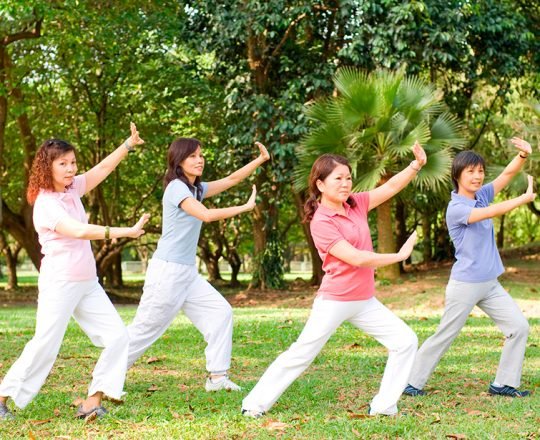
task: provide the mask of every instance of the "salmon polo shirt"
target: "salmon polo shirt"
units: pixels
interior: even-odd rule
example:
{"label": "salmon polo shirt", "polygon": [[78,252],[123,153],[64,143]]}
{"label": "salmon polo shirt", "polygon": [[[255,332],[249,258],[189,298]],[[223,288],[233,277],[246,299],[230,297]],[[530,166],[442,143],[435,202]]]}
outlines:
{"label": "salmon polo shirt", "polygon": [[80,198],[85,193],[86,183],[86,178],[84,174],[75,177],[72,185],[63,192],[41,190],[34,204],[33,217],[34,226],[37,232],[43,256],[40,269],[40,280],[47,279],[77,281],[95,279],[97,275],[95,262],[89,240],[72,238],[60,234],[55,231],[58,222],[68,216],[82,223],[88,224],[87,216]]}
{"label": "salmon polo shirt", "polygon": [[348,204],[344,203],[346,214],[342,215],[319,204],[310,224],[311,233],[316,247],[323,263],[322,267],[325,272],[318,294],[324,298],[339,301],[354,301],[370,299],[375,293],[374,268],[359,267],[351,265],[335,257],[329,253],[333,246],[344,239],[359,250],[373,251],[373,247],[368,222],[369,193],[365,192],[350,194],[355,201],[357,206],[352,207]]}

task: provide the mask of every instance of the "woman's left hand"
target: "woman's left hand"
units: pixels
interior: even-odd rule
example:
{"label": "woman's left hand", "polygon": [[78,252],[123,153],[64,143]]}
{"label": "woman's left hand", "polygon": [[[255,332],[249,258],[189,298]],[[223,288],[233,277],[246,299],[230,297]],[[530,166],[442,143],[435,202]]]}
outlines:
{"label": "woman's left hand", "polygon": [[418,141],[415,141],[415,143],[412,148],[413,153],[415,157],[415,159],[419,168],[423,167],[426,163],[427,162],[427,158],[426,154],[424,150]]}
{"label": "woman's left hand", "polygon": [[255,142],[255,143],[258,147],[260,151],[260,155],[259,156],[263,161],[264,162],[270,159],[270,156],[267,149],[263,144],[259,142]]}
{"label": "woman's left hand", "polygon": [[145,142],[144,140],[140,138],[139,133],[137,130],[136,125],[132,122],[130,122],[131,135],[126,141],[127,145],[131,148],[135,147],[133,146],[144,144]]}
{"label": "woman's left hand", "polygon": [[528,155],[532,153],[532,149],[530,144],[526,141],[522,139],[517,137],[513,137],[510,141],[516,148],[525,153]]}

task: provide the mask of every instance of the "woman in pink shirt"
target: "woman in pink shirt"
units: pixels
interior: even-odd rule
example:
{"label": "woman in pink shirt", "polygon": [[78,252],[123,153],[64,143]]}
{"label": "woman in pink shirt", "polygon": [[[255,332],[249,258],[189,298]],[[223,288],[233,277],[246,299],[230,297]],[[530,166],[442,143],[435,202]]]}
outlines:
{"label": "woman in pink shirt", "polygon": [[397,413],[397,402],[407,382],[417,348],[417,336],[408,326],[375,298],[374,269],[405,260],[410,256],[416,241],[416,232],[411,236],[396,254],[380,254],[373,251],[367,216],[369,211],[393,197],[411,181],[426,161],[425,152],[417,142],[412,150],[416,158],[408,167],[390,179],[384,184],[368,192],[352,193],[351,168],[346,158],[337,155],[326,154],[318,158],[313,165],[309,179],[310,197],[305,205],[305,221],[310,221],[310,231],[322,260],[325,273],[309,318],[298,340],[273,362],[247,397],[243,400],[242,413],[247,416],[258,418],[265,414],[293,381],[308,367],[337,328],[346,321],[365,331],[388,349],[389,355],[379,391],[370,404],[369,415],[393,415]]}
{"label": "woman in pink shirt", "polygon": [[136,238],[144,233],[143,227],[149,218],[146,214],[132,227],[112,227],[89,224],[80,198],[100,184],[135,146],[144,142],[132,123],[131,135],[123,144],[91,170],[77,176],[77,167],[74,147],[60,139],[49,139],[39,148],[33,161],[27,193],[28,202],[34,205],[33,219],[43,254],[38,282],[39,291],[35,335],[26,345],[21,355],[6,374],[0,386],[0,419],[13,418],[6,405],[9,396],[18,408],[24,408],[36,395],[45,381],[57,357],[70,317],[74,318],[95,345],[104,348],[93,372],[93,379],[88,391],[88,397],[78,408],[76,417],[101,416],[107,412],[100,404],[103,394],[120,399],[126,372],[128,348],[128,335],[122,320],[98,282],[95,262],[89,241],[125,237]]}

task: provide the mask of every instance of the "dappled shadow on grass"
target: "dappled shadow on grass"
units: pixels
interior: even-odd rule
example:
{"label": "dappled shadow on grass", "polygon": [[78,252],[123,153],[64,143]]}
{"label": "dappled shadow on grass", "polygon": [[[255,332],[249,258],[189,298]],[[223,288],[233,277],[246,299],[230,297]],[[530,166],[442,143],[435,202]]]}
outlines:
{"label": "dappled shadow on grass", "polygon": [[[17,412],[18,421],[5,425],[12,438],[28,438],[30,429],[36,438],[171,438],[204,439],[229,438],[303,438],[444,438],[457,433],[470,438],[508,438],[525,437],[537,431],[537,411],[540,401],[536,394],[529,399],[508,399],[488,397],[486,389],[496,369],[502,341],[498,329],[486,318],[470,318],[466,326],[436,370],[427,387],[431,394],[424,398],[402,398],[399,404],[402,415],[396,418],[365,418],[369,401],[377,391],[386,361],[386,350],[373,339],[347,323],[339,328],[307,371],[294,382],[263,420],[244,419],[240,414],[241,401],[273,360],[297,339],[309,314],[309,309],[236,308],[231,378],[245,388],[241,393],[206,393],[203,386],[206,377],[203,338],[184,315],[177,317],[165,335],[156,342],[128,373],[125,389],[128,393],[123,404],[105,403],[111,413],[109,417],[87,426],[73,419],[72,400],[85,395],[91,372],[100,353],[74,323],[70,323],[59,357],[40,395],[26,410]],[[34,319],[33,309],[0,310],[0,321],[5,322],[15,313],[17,317],[9,333],[0,333],[0,376],[4,373],[19,354],[30,335],[27,331]],[[523,376],[524,385],[533,389],[539,386],[539,322],[536,318],[532,323]],[[423,340],[435,331],[438,321],[435,316],[419,321],[415,316],[401,314]],[[121,317],[129,324],[134,315],[135,306],[120,307]],[[41,420],[50,420],[42,424],[32,424]]]}

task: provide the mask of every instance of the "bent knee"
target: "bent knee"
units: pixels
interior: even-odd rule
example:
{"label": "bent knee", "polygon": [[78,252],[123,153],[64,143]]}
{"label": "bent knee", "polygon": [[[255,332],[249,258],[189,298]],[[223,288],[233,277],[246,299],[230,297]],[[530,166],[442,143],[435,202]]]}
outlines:
{"label": "bent knee", "polygon": [[508,333],[506,338],[527,338],[527,337],[529,333],[529,325],[528,321],[525,319],[514,325]]}
{"label": "bent knee", "polygon": [[233,310],[231,306],[228,302],[225,302],[219,311],[220,317],[221,317],[223,321],[232,321],[233,317]]}
{"label": "bent knee", "polygon": [[397,349],[399,352],[416,351],[418,347],[418,338],[415,332],[411,328],[407,327],[400,336],[400,340]]}
{"label": "bent knee", "polygon": [[123,329],[117,329],[113,337],[109,338],[106,345],[109,346],[119,347],[123,347],[128,345],[130,339],[128,331],[126,327],[121,328]]}

